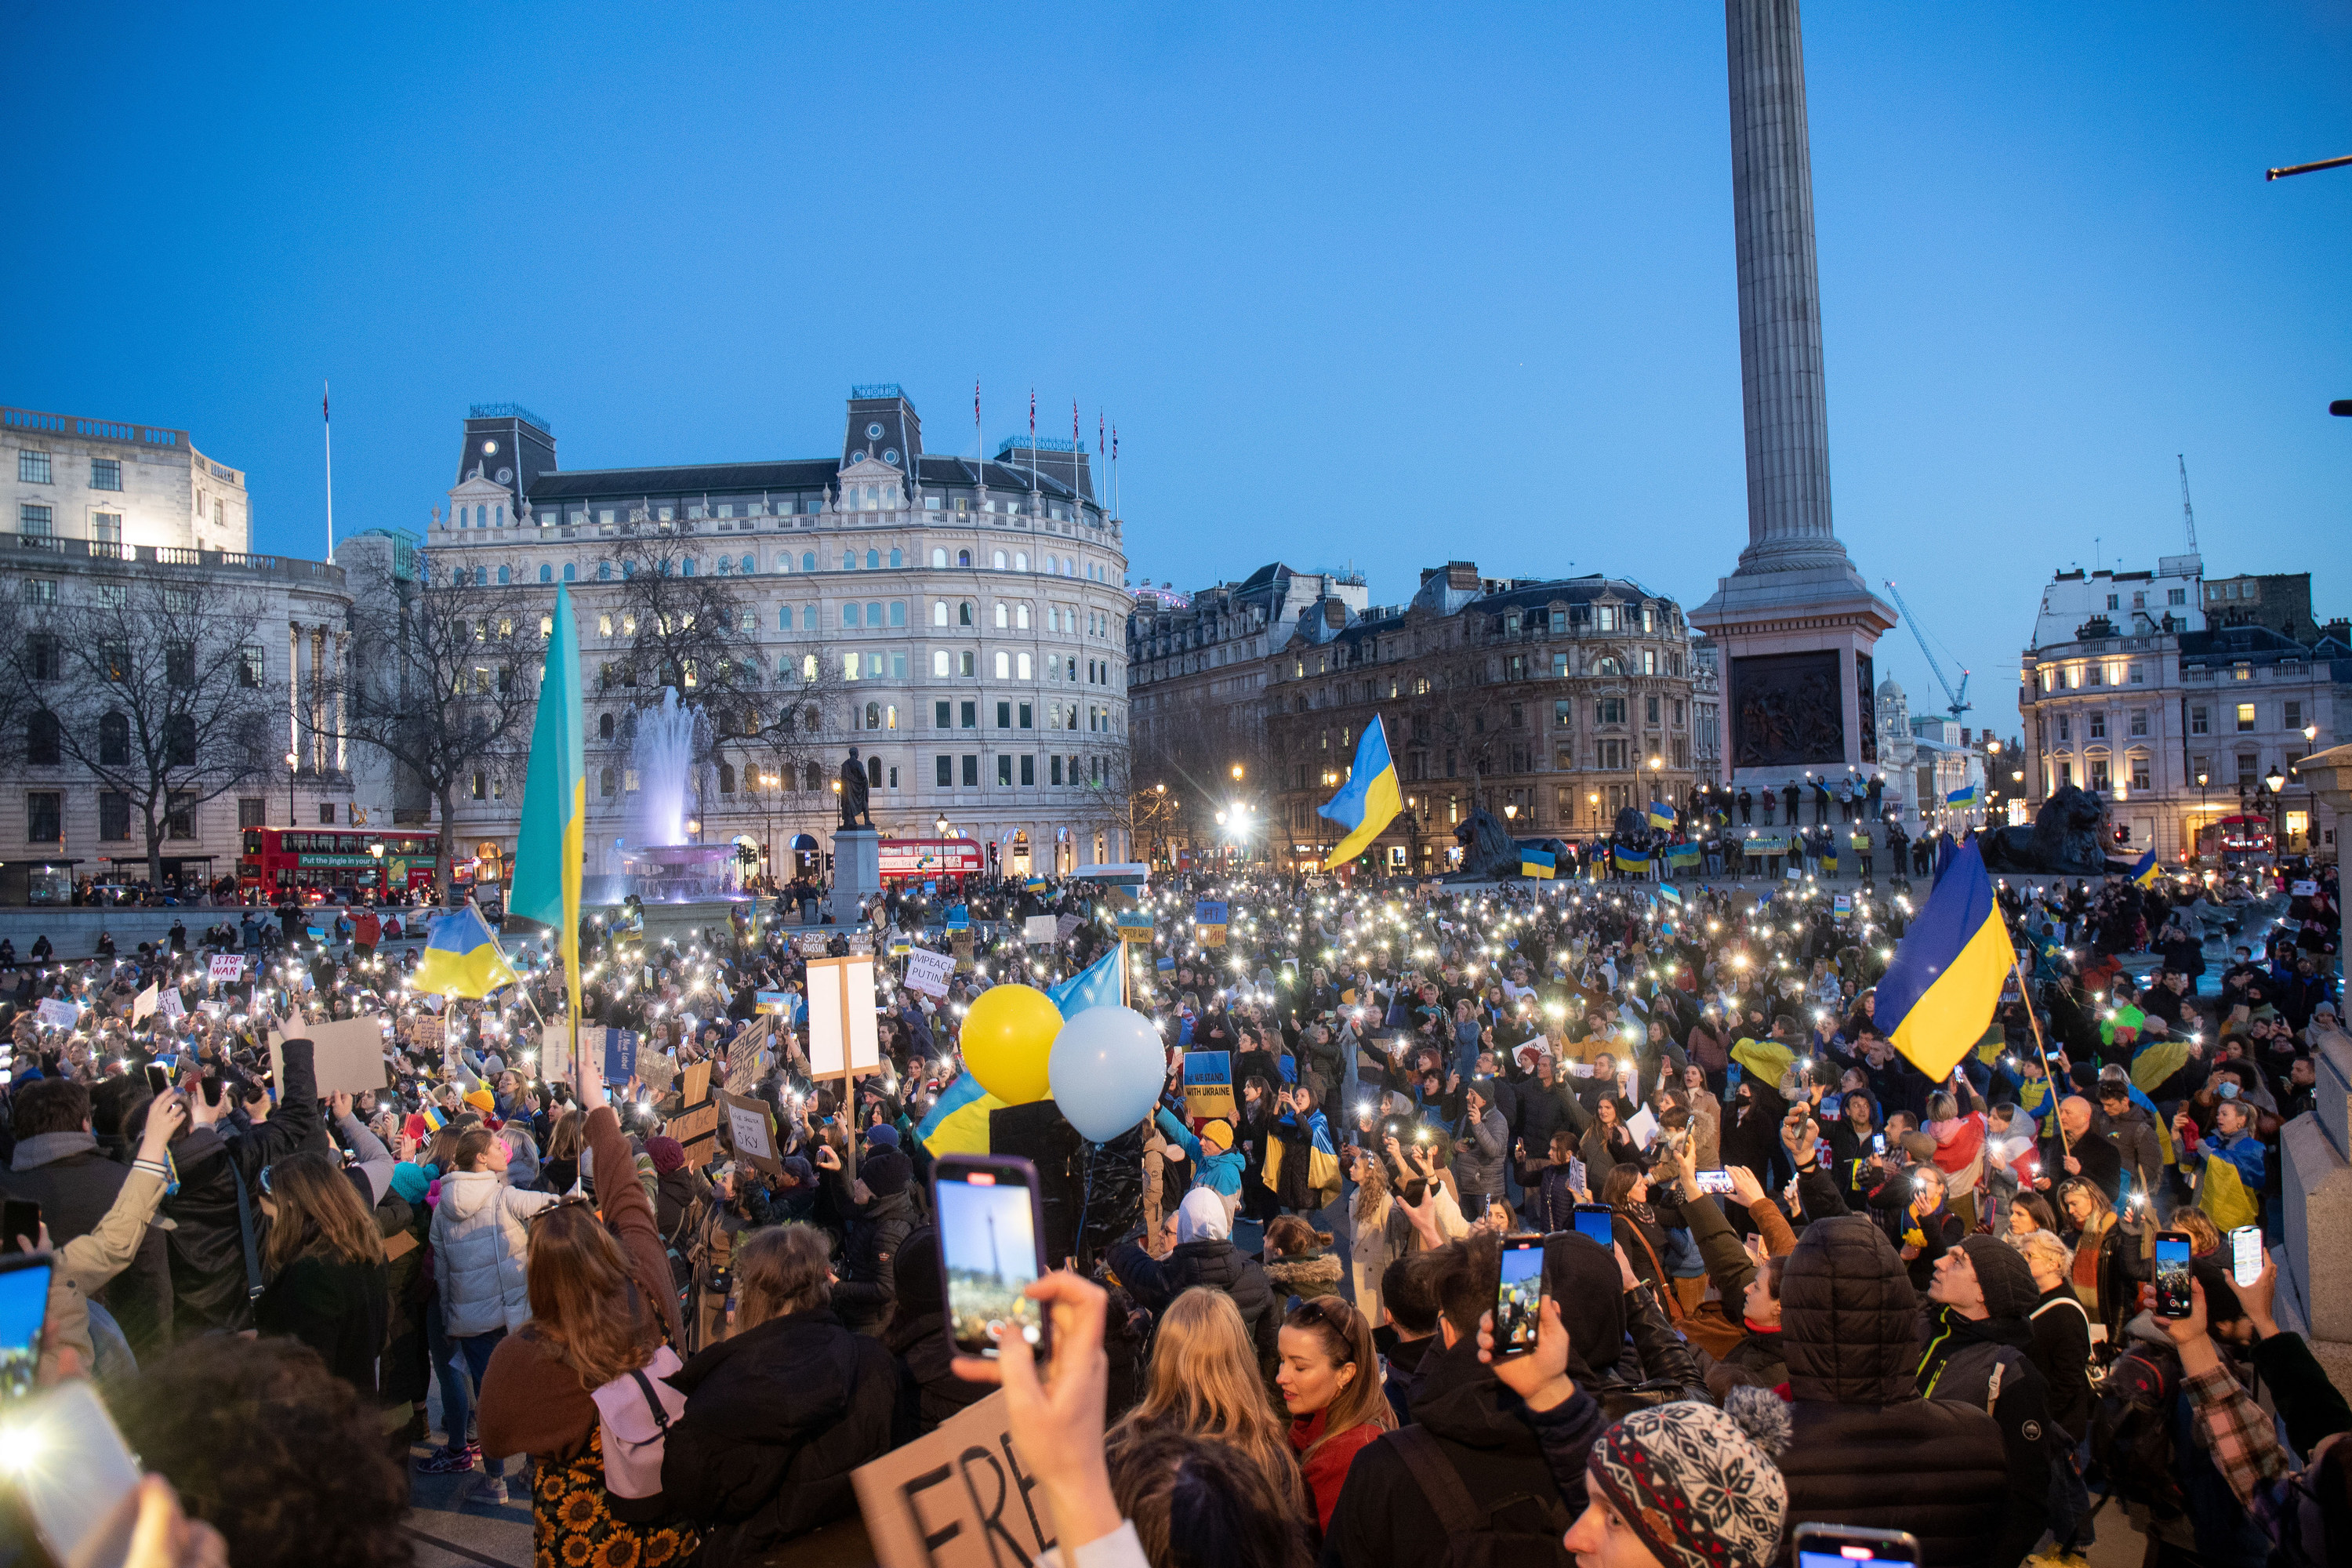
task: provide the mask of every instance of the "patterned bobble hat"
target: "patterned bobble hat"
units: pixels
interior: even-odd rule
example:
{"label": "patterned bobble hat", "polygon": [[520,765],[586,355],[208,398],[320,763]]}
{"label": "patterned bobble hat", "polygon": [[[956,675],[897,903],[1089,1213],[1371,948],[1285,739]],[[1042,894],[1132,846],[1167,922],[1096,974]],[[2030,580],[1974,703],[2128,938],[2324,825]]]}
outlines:
{"label": "patterned bobble hat", "polygon": [[1787,1503],[1786,1485],[1775,1460],[1790,1441],[1788,1407],[1769,1390],[1744,1385],[1731,1390],[1722,1409],[1691,1400],[1634,1412],[1607,1430],[1591,1452],[1588,1473],[1594,1487],[1665,1568],[1768,1568],[1778,1550]]}

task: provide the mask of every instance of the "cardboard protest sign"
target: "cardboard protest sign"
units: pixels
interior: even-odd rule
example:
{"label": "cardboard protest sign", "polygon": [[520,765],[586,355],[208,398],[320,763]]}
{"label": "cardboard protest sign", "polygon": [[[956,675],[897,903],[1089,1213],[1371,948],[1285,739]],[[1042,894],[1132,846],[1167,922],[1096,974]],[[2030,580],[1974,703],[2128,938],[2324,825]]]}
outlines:
{"label": "cardboard protest sign", "polygon": [[152,983],[133,999],[130,1020],[135,1024],[157,1012],[159,1007],[160,987],[158,984]]}
{"label": "cardboard protest sign", "polygon": [[1068,940],[1084,922],[1082,917],[1075,914],[1064,914],[1056,918],[1055,940],[1058,942]]}
{"label": "cardboard protest sign", "polygon": [[688,1169],[698,1169],[714,1158],[718,1151],[717,1133],[720,1107],[717,1101],[709,1100],[682,1112],[666,1122],[664,1133],[684,1146]]}
{"label": "cardboard protest sign", "polygon": [[754,1015],[789,1014],[791,1010],[790,994],[781,991],[770,991],[762,990],[755,993]]}
{"label": "cardboard protest sign", "polygon": [[1150,944],[1153,938],[1153,922],[1149,915],[1139,913],[1123,913],[1118,918],[1117,931],[1121,942]]}
{"label": "cardboard protest sign", "polygon": [[974,949],[972,933],[967,929],[950,929],[950,948],[958,971],[970,972],[973,966]]}
{"label": "cardboard protest sign", "polygon": [[772,1018],[758,1018],[737,1037],[729,1047],[728,1069],[723,1088],[730,1094],[746,1094],[755,1088],[767,1068],[769,1046],[776,1027]]}
{"label": "cardboard protest sign", "polygon": [[808,1017],[808,1051],[811,1076],[819,1079],[877,1069],[879,1060],[878,1029],[875,1010],[874,961],[871,954],[853,954],[839,958],[810,960],[806,966]]}
{"label": "cardboard protest sign", "polygon": [[[634,1032],[607,1026],[603,1031],[604,1075],[607,1085],[623,1085],[637,1075],[639,1037]],[[590,1047],[590,1042],[583,1034],[583,1047]]]}
{"label": "cardboard protest sign", "polygon": [[208,977],[215,984],[235,983],[243,977],[244,958],[237,954],[216,954],[209,960]]}
{"label": "cardboard protest sign", "polygon": [[931,1433],[853,1471],[852,1480],[875,1559],[882,1568],[1006,1568],[1007,1564],[1031,1563],[1055,1542],[1055,1531],[1034,1474],[1015,1452],[1005,1395],[1000,1391],[963,1410]]}
{"label": "cardboard protest sign", "polygon": [[952,955],[927,951],[916,951],[907,953],[904,984],[907,989],[937,997],[943,997],[948,994],[949,982],[956,966]]}
{"label": "cardboard protest sign", "polygon": [[1222,1051],[1187,1051],[1182,1061],[1186,1117],[1195,1121],[1234,1117],[1236,1110],[1231,1074],[1230,1053]]}
{"label": "cardboard protest sign", "polygon": [[698,1107],[709,1099],[712,1065],[708,1059],[688,1064],[683,1071],[680,1089],[682,1104],[689,1108]]}
{"label": "cardboard protest sign", "polygon": [[771,1174],[782,1174],[782,1168],[778,1151],[771,1107],[764,1101],[724,1092],[717,1096],[717,1107],[724,1112],[737,1157]]}
{"label": "cardboard protest sign", "polygon": [[[342,1092],[359,1093],[383,1089],[387,1086],[382,1024],[377,1016],[294,1025],[295,1037],[309,1037],[313,1043],[317,1093],[322,1097]],[[285,1033],[272,1029],[269,1039],[272,1081],[283,1093]]]}
{"label": "cardboard protest sign", "polygon": [[1203,948],[1223,946],[1226,942],[1229,909],[1226,902],[1219,900],[1204,900],[1196,902],[1194,916],[1199,931],[1199,943]]}

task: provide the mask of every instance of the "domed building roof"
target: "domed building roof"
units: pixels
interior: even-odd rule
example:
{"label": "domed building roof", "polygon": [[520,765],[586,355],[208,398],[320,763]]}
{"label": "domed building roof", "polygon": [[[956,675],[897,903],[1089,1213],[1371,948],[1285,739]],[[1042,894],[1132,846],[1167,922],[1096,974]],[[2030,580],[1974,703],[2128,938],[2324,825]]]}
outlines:
{"label": "domed building roof", "polygon": [[1881,700],[1893,699],[1903,699],[1906,695],[1904,689],[1890,676],[1880,683],[1875,689],[1875,696]]}

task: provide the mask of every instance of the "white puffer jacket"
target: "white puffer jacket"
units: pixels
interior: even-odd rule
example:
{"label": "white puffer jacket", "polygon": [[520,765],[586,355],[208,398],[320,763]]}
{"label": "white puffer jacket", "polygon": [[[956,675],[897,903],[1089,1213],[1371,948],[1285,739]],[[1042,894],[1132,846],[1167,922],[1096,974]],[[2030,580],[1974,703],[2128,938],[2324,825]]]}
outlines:
{"label": "white puffer jacket", "polygon": [[557,1201],[554,1194],[517,1190],[503,1184],[497,1171],[452,1172],[442,1178],[431,1229],[436,1277],[447,1335],[469,1336],[520,1329],[530,1317],[526,1283],[527,1217]]}

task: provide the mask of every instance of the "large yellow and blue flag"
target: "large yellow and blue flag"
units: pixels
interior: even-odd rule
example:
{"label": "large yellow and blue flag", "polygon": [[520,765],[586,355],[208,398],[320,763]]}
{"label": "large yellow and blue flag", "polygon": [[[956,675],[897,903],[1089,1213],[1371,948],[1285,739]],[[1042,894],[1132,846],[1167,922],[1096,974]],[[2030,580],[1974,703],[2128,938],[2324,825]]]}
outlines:
{"label": "large yellow and blue flag", "polygon": [[1618,869],[1629,872],[1646,871],[1650,863],[1650,855],[1646,849],[1629,849],[1622,847],[1615,847],[1612,852],[1614,863]]}
{"label": "large yellow and blue flag", "polygon": [[1676,818],[1674,806],[1663,801],[1654,800],[1646,806],[1646,818],[1648,826],[1659,831],[1670,833],[1675,830]]}
{"label": "large yellow and blue flag", "polygon": [[1115,944],[1089,967],[1045,988],[1045,994],[1066,1018],[1095,1006],[1118,1005],[1121,1003],[1121,975],[1119,966],[1125,952],[1124,944]]}
{"label": "large yellow and blue flag", "polygon": [[509,908],[509,912],[548,925],[553,931],[564,972],[570,1016],[575,1022],[583,1016],[578,948],[585,826],[584,729],[577,634],[567,586],[559,584],[541,680]]}
{"label": "large yellow and blue flag", "polygon": [[2159,868],[2156,852],[2152,848],[2143,854],[2134,867],[2131,875],[2132,881],[2137,885],[2144,887],[2153,884],[2158,878]]}
{"label": "large yellow and blue flag", "polygon": [[1889,967],[1875,989],[1874,1020],[1888,1039],[1931,1080],[1943,1080],[1985,1033],[2016,956],[1977,844],[1972,840],[1961,847],[1896,949]]}
{"label": "large yellow and blue flag", "polygon": [[1360,740],[1349,781],[1332,799],[1318,809],[1318,814],[1348,829],[1347,835],[1324,863],[1324,869],[1334,869],[1363,852],[1402,808],[1401,784],[1380,718],[1376,715]]}
{"label": "large yellow and blue flag", "polygon": [[991,1110],[1008,1108],[1003,1101],[983,1090],[975,1075],[966,1072],[941,1092],[932,1109],[915,1131],[917,1138],[934,1156],[950,1153],[992,1153]]}
{"label": "large yellow and blue flag", "polygon": [[478,998],[519,980],[478,907],[469,901],[436,919],[412,980],[413,988],[421,993]]}
{"label": "large yellow and blue flag", "polygon": [[1552,879],[1556,875],[1556,858],[1552,852],[1522,846],[1519,851],[1521,875],[1533,879]]}
{"label": "large yellow and blue flag", "polygon": [[1948,793],[1944,799],[1948,809],[1964,810],[1975,807],[1981,802],[1983,791],[1980,784],[1972,784],[1963,788]]}

